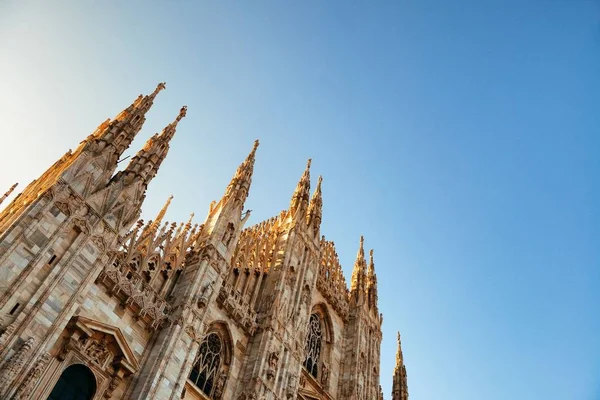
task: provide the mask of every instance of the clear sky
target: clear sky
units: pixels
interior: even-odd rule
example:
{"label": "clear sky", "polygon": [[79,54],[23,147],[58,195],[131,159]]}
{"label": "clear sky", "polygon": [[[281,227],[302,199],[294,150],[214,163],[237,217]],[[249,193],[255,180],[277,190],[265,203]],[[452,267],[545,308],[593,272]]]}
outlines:
{"label": "clear sky", "polygon": [[368,248],[374,248],[380,288],[380,308],[384,315],[381,384],[389,400],[397,329],[402,333],[411,400],[599,400],[600,391],[600,2],[589,0],[453,0],[341,1],[199,2],[5,1],[0,2],[0,192],[16,181],[26,184],[110,117],[164,80],[167,84],[148,116],[147,124],[128,154],[133,154],[150,135],[171,121],[184,103],[189,106],[188,116],[180,125],[168,157],[149,189],[143,217],[151,219],[171,192],[175,197],[167,217],[182,222],[193,210],[201,223],[212,199],[218,199],[256,137],[261,140],[249,201],[253,224],[284,210],[309,156],[313,158],[313,183],[323,174],[324,212],[322,232],[335,242],[348,279],[362,233]]}

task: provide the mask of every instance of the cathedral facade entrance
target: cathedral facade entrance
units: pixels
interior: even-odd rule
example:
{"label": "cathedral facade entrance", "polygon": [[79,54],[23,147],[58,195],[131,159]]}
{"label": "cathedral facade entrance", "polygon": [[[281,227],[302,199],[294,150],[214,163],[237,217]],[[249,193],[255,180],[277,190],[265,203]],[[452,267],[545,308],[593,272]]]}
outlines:
{"label": "cathedral facade entrance", "polygon": [[93,373],[87,366],[80,364],[73,364],[64,370],[49,396],[47,400],[91,400],[96,392],[96,381]]}

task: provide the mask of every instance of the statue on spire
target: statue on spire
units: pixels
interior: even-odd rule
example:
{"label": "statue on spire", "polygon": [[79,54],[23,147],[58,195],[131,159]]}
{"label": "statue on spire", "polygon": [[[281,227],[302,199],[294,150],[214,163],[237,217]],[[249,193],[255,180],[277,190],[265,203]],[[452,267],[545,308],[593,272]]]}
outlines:
{"label": "statue on spire", "polygon": [[176,119],[177,123],[178,122],[183,118],[186,116],[187,112],[187,107],[185,104],[180,110],[180,112]]}
{"label": "statue on spire", "polygon": [[152,96],[156,96],[159,92],[165,89],[166,89],[166,82],[160,82],[157,86],[155,90],[153,91]]}

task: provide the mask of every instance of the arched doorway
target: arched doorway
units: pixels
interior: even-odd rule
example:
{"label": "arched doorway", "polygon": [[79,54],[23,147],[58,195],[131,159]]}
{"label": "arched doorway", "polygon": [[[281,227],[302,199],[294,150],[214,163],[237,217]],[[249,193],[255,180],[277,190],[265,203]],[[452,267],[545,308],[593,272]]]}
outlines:
{"label": "arched doorway", "polygon": [[84,365],[80,364],[73,364],[64,370],[49,396],[47,400],[91,400],[96,392],[96,381],[94,376],[90,369]]}

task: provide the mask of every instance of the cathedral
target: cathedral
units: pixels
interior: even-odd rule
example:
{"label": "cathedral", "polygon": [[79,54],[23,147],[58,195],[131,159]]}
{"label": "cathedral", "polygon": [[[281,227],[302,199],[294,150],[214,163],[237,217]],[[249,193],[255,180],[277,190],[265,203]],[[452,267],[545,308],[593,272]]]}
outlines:
{"label": "cathedral", "polygon": [[[105,121],[73,151],[69,150],[0,211],[0,399],[58,400],[123,399],[146,400],[202,399],[246,400],[257,399],[382,400],[380,361],[382,315],[378,311],[377,277],[372,249],[366,257],[361,236],[349,288],[332,241],[321,235],[322,205],[321,177],[310,194],[310,159],[292,195],[288,209],[263,222],[245,228],[250,213],[243,208],[250,189],[258,141],[235,172],[220,201],[211,203],[203,224],[163,222],[171,197],[152,221],[139,220],[147,188],[169,151],[169,144],[186,113],[186,107],[159,133],[153,135],[125,167],[117,171],[119,161],[142,127],[157,95],[166,87],[162,82],[150,95],[140,96],[114,118]],[[407,380],[399,336],[391,399],[408,400]],[[8,197],[14,186],[0,200]]]}

